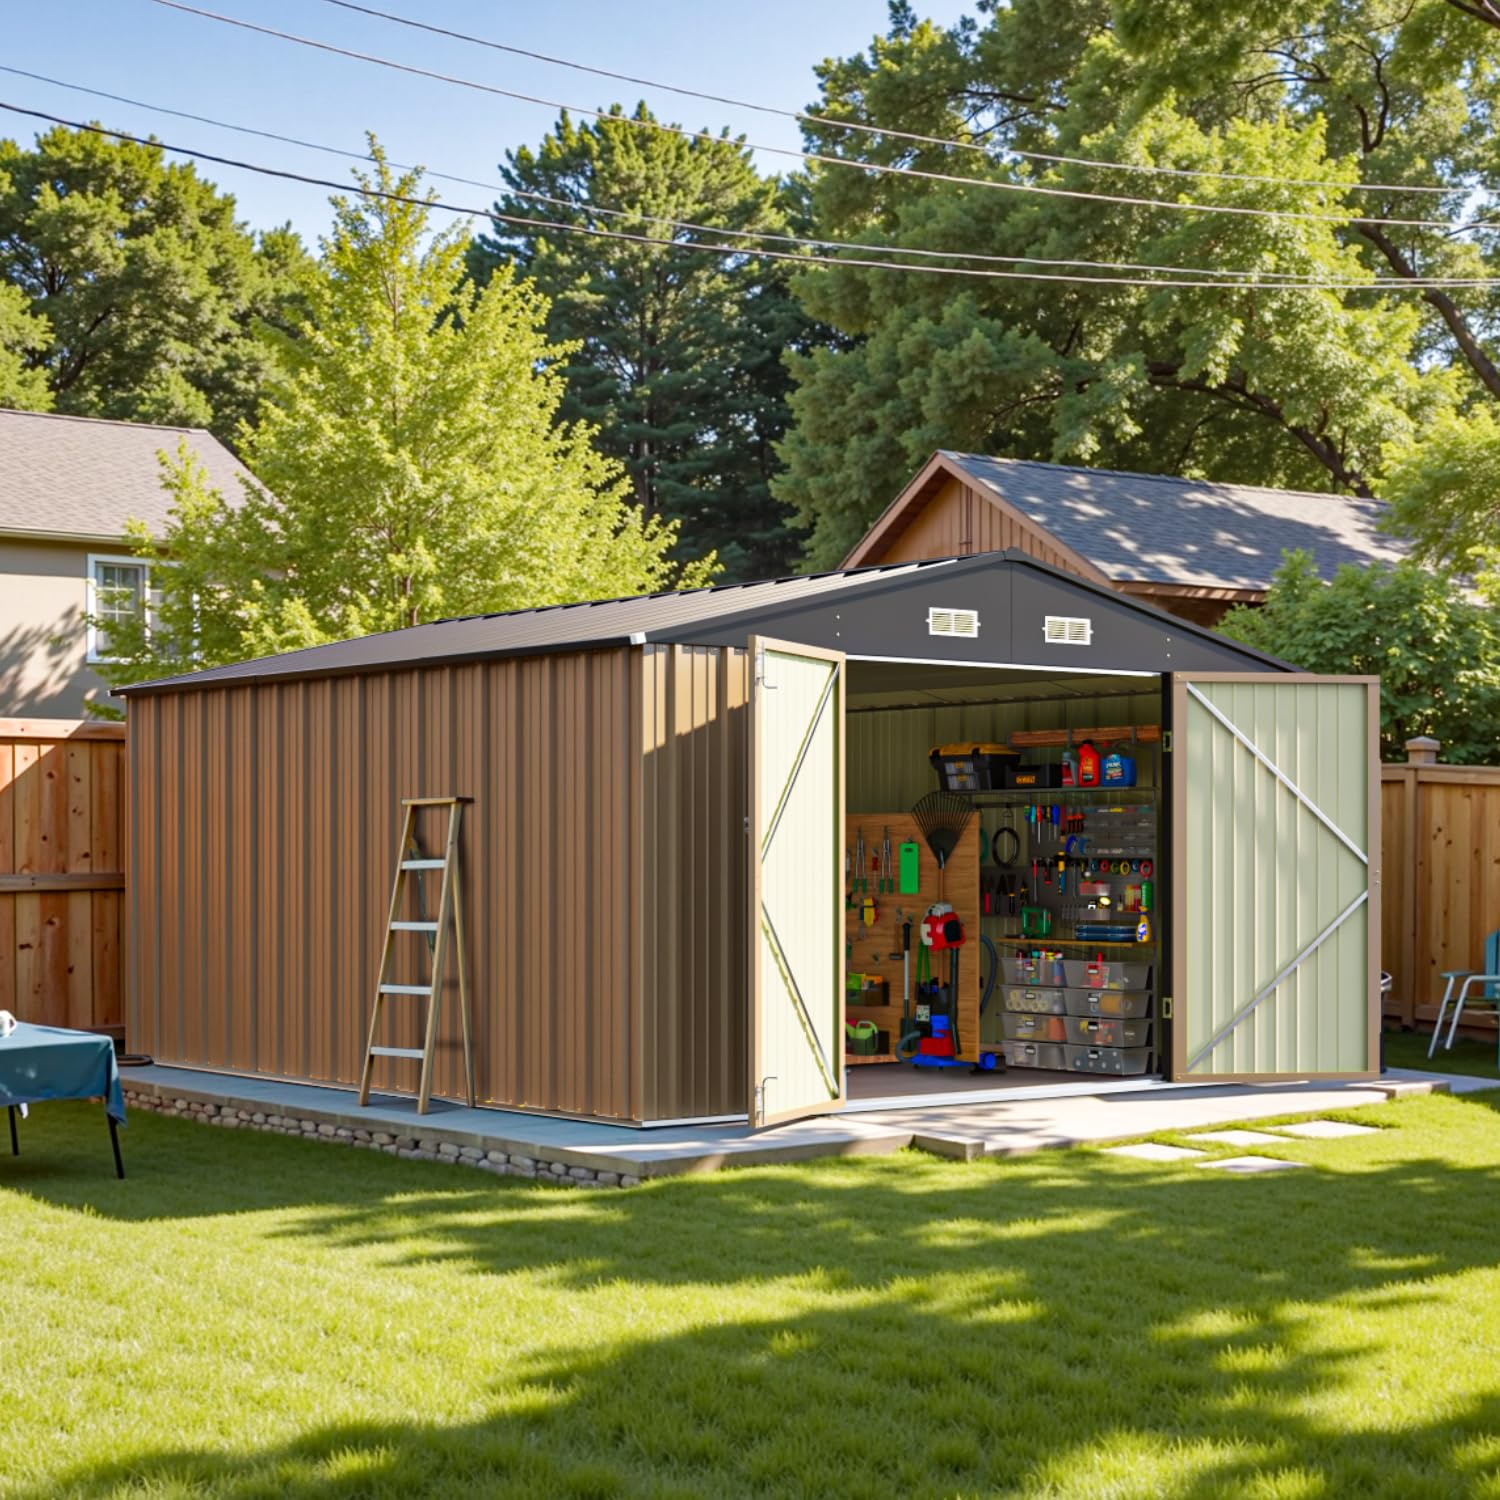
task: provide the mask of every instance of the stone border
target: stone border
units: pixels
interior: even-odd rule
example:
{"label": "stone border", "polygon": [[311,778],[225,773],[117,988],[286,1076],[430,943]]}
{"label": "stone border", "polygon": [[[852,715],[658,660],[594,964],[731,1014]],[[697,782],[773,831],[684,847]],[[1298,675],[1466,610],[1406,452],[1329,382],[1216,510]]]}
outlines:
{"label": "stone border", "polygon": [[560,1187],[627,1188],[641,1185],[640,1176],[578,1165],[540,1154],[526,1155],[459,1142],[440,1134],[408,1134],[390,1130],[338,1124],[303,1113],[277,1112],[216,1103],[134,1087],[122,1079],[127,1107],[222,1128],[254,1130],[376,1151],[410,1160],[428,1161],[480,1169],[496,1175],[520,1177]]}

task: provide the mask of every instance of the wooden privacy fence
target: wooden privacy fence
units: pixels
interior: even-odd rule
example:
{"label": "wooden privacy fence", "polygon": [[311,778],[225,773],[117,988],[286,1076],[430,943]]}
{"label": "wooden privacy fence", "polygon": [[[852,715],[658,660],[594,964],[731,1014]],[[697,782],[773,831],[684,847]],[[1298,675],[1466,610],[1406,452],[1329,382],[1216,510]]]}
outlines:
{"label": "wooden privacy fence", "polygon": [[124,725],[73,721],[0,719],[0,1007],[27,1021],[71,1027],[119,1027],[122,1023],[122,917],[124,901]]}
{"label": "wooden privacy fence", "polygon": [[[1429,1027],[1435,1019],[1447,969],[1475,969],[1482,961],[1485,935],[1500,928],[1500,767],[1451,766],[1438,763],[1439,742],[1424,737],[1407,742],[1408,762],[1382,766],[1382,880],[1381,939],[1382,966],[1394,976],[1385,1014],[1406,1026]],[[1464,1021],[1494,1032],[1494,1014],[1478,1007]]]}

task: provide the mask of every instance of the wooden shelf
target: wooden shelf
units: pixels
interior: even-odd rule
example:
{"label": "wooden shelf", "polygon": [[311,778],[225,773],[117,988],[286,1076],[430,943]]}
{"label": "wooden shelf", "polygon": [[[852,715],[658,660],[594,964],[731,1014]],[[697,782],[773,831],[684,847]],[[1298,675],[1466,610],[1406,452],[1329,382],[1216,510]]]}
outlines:
{"label": "wooden shelf", "polygon": [[844,1060],[847,1066],[882,1064],[894,1064],[901,1061],[895,1054],[854,1055],[846,1052]]}
{"label": "wooden shelf", "polygon": [[1161,735],[1161,725],[1127,725],[1077,729],[1020,731],[1012,732],[1006,739],[1011,748],[1070,748],[1085,740],[1117,744],[1131,742],[1146,744],[1159,742]]}

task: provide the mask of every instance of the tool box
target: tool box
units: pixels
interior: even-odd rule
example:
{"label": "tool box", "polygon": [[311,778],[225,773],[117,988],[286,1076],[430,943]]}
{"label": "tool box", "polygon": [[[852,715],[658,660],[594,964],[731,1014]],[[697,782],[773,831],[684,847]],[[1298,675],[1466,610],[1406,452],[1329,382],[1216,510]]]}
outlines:
{"label": "tool box", "polygon": [[1006,786],[1010,789],[1055,789],[1064,786],[1064,767],[1054,762],[1031,765],[1012,764],[1008,769]]}
{"label": "tool box", "polygon": [[934,747],[928,756],[944,790],[961,792],[1002,790],[1006,784],[1006,766],[1016,758],[1016,752],[1001,744],[981,744],[977,745],[950,745]]}

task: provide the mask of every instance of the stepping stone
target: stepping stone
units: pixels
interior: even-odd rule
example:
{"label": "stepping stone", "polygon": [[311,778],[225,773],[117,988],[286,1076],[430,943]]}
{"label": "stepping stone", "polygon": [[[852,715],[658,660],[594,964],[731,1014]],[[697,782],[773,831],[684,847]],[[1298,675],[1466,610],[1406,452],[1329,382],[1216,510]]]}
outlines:
{"label": "stepping stone", "polygon": [[1279,1137],[1268,1133],[1251,1129],[1232,1128],[1223,1130],[1192,1134],[1189,1138],[1192,1142],[1213,1145],[1244,1147],[1279,1143]]}
{"label": "stepping stone", "polygon": [[1377,1133],[1376,1128],[1332,1120],[1313,1120],[1300,1123],[1273,1127],[1280,1133],[1311,1139],[1336,1139]]}
{"label": "stepping stone", "polygon": [[1220,1170],[1238,1174],[1251,1175],[1303,1168],[1307,1163],[1274,1159],[1255,1155],[1237,1156],[1199,1163],[1201,1168]]}
{"label": "stepping stone", "polygon": [[1148,1161],[1169,1162],[1201,1157],[1203,1153],[1198,1150],[1164,1144],[1147,1142],[1143,1143],[1105,1148],[1101,1154],[1126,1157]]}

